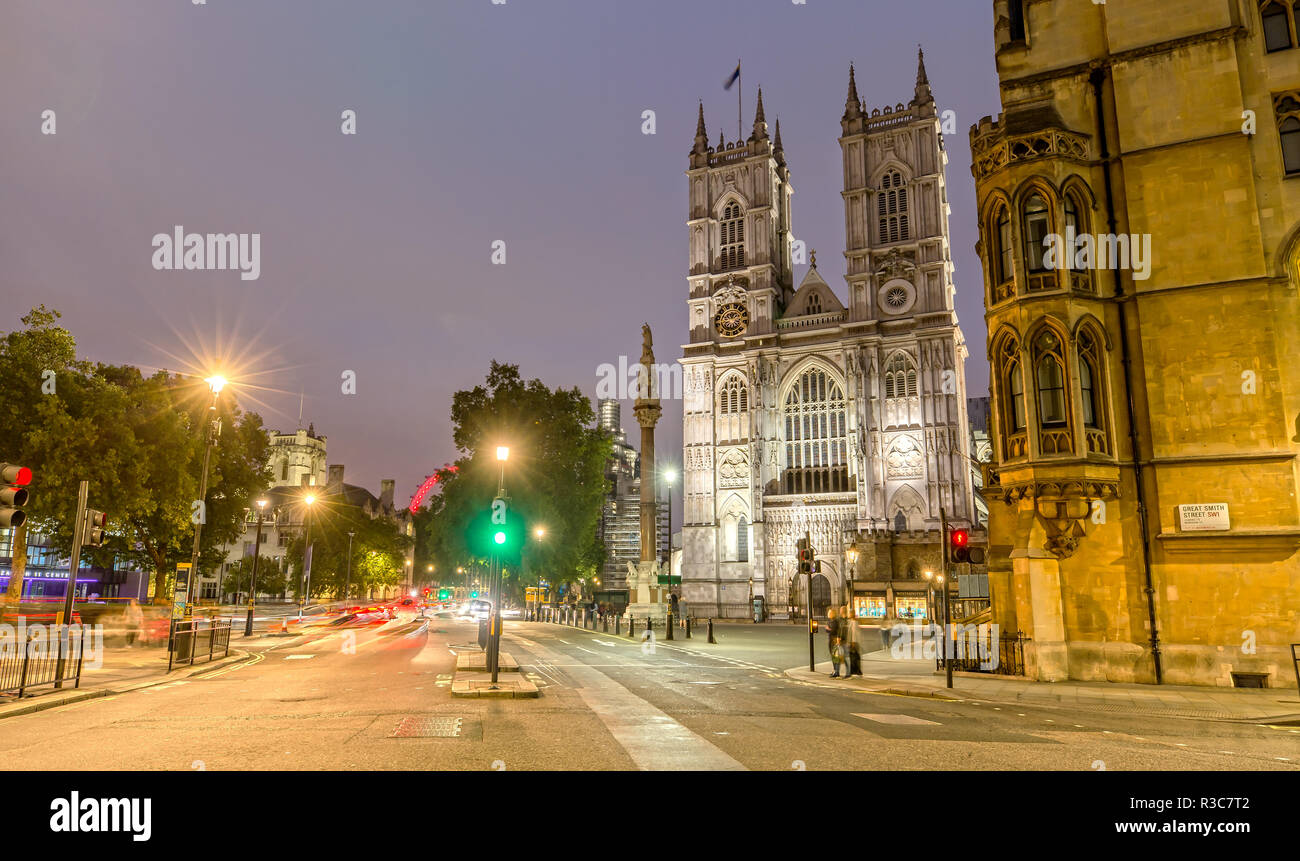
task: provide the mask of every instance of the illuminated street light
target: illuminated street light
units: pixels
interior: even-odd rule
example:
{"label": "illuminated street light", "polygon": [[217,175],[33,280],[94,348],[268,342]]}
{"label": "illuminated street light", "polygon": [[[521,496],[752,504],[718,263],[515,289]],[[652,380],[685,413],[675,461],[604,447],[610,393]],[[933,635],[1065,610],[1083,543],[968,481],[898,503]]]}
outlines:
{"label": "illuminated street light", "polygon": [[498,446],[496,449],[496,454],[497,460],[503,462],[507,460],[509,455],[509,447],[503,446]]}

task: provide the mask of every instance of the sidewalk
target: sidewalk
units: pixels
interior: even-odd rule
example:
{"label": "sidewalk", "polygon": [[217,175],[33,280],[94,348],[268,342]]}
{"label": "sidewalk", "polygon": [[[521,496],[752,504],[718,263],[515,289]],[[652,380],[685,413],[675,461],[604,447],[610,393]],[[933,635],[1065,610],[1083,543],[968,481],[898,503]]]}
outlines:
{"label": "sidewalk", "polygon": [[786,676],[802,681],[887,694],[946,699],[960,699],[1041,707],[1080,708],[1155,716],[1290,725],[1300,726],[1300,697],[1294,689],[1278,688],[1257,690],[1187,686],[1126,684],[1102,682],[1036,682],[1017,677],[955,672],[952,690],[947,688],[944,674],[935,671],[933,660],[895,660],[887,649],[862,656],[863,677],[830,680],[831,662],[819,663],[815,674],[803,666],[786,670]]}
{"label": "sidewalk", "polygon": [[47,685],[32,689],[21,699],[13,695],[0,696],[0,719],[47,709],[85,700],[116,694],[199,675],[245,660],[250,653],[236,647],[233,641],[227,658],[216,657],[210,662],[203,658],[192,667],[184,666],[168,671],[168,654],[165,648],[156,645],[131,647],[117,646],[104,648],[101,667],[83,666],[79,687],[72,687],[73,681],[65,682],[63,689]]}

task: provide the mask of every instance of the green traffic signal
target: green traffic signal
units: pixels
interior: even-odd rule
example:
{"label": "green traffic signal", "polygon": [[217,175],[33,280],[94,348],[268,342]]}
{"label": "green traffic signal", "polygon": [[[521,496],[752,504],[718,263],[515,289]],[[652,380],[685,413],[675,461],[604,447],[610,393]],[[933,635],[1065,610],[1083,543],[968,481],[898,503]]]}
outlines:
{"label": "green traffic signal", "polygon": [[505,531],[497,531],[494,536],[495,543],[499,545],[504,545],[507,539]]}

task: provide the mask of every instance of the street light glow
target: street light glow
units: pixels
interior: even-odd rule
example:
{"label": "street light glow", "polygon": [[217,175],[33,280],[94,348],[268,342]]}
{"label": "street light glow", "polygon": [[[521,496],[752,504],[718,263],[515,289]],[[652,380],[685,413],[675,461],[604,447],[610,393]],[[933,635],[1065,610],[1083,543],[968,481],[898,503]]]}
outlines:
{"label": "street light glow", "polygon": [[497,460],[503,462],[507,460],[509,455],[509,448],[505,446],[497,446],[496,452]]}
{"label": "street light glow", "polygon": [[260,509],[264,509],[267,504],[267,500],[263,499],[260,499],[255,502]]}
{"label": "street light glow", "polygon": [[665,483],[671,486],[675,481],[677,477],[677,472],[673,469],[669,469],[664,472]]}
{"label": "street light glow", "polygon": [[544,538],[546,531],[544,527],[537,527],[535,530],[535,536],[539,539]]}
{"label": "street light glow", "polygon": [[313,504],[316,500],[316,496],[309,494],[304,497],[304,502],[309,506]]}
{"label": "street light glow", "polygon": [[215,375],[203,380],[209,385],[210,389],[214,394],[218,394],[223,389],[227,383],[227,380],[223,377],[219,375]]}

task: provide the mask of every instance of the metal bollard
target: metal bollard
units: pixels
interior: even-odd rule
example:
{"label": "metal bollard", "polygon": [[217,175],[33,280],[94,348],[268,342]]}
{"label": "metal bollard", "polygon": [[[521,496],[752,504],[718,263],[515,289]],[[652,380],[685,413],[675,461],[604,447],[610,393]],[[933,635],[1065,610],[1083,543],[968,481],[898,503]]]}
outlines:
{"label": "metal bollard", "polygon": [[673,616],[671,612],[669,612],[666,620],[665,635],[665,639],[670,641],[674,639],[673,628]]}
{"label": "metal bollard", "polygon": [[633,616],[629,615],[628,628],[628,638],[635,638],[635,621]]}
{"label": "metal bollard", "polygon": [[684,617],[685,635],[686,639],[691,639],[691,617],[688,615]]}
{"label": "metal bollard", "polygon": [[621,616],[614,614],[614,633],[617,637],[620,633],[620,626]]}
{"label": "metal bollard", "polygon": [[708,620],[707,631],[707,642],[710,644],[716,644],[716,640],[714,634],[714,627],[713,620],[710,616]]}
{"label": "metal bollard", "polygon": [[652,617],[647,614],[646,621],[646,629],[645,627],[646,632],[653,632],[652,623]]}
{"label": "metal bollard", "polygon": [[609,629],[609,621],[608,614],[604,614],[602,617],[602,633],[608,633]]}

